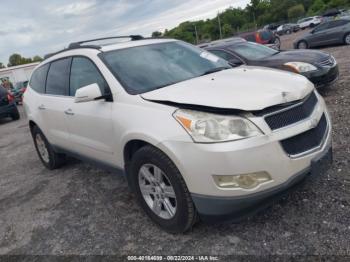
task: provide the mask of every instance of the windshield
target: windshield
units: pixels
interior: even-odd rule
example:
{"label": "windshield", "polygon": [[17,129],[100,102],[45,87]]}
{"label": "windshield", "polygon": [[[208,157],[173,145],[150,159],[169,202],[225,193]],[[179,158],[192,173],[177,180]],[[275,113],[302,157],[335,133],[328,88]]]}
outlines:
{"label": "windshield", "polygon": [[129,94],[140,94],[203,75],[215,72],[224,69],[231,68],[227,62],[220,58],[206,51],[180,41],[169,42],[135,47],[110,51],[102,54],[107,65]]}
{"label": "windshield", "polygon": [[279,52],[273,49],[260,44],[248,42],[245,43],[237,44],[230,46],[229,47],[229,48],[240,56],[245,59],[252,60],[257,60],[272,56],[278,53],[280,53]]}

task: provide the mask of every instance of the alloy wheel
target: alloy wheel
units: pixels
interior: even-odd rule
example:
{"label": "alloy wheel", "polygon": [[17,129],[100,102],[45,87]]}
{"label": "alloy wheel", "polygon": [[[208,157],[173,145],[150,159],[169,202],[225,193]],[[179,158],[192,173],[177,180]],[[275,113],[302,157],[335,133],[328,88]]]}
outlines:
{"label": "alloy wheel", "polygon": [[49,155],[48,150],[46,146],[45,142],[42,137],[41,134],[37,134],[35,140],[36,138],[36,143],[38,151],[41,157],[44,162],[49,163]]}
{"label": "alloy wheel", "polygon": [[177,208],[177,204],[175,192],[173,187],[170,181],[166,175],[161,169],[156,166],[152,164],[144,164],[140,169],[138,174],[139,186],[143,197],[149,208],[158,216],[163,219],[170,219],[174,217],[176,213]]}
{"label": "alloy wheel", "polygon": [[345,38],[345,43],[348,45],[350,45],[350,34],[348,34]]}

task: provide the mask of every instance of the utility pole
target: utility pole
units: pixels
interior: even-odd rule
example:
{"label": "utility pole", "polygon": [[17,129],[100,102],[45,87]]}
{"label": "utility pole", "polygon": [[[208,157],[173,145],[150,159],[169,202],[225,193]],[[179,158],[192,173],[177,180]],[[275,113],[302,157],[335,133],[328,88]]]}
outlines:
{"label": "utility pole", "polygon": [[196,43],[198,46],[199,41],[197,29],[196,25],[194,25],[196,38]]}
{"label": "utility pole", "polygon": [[218,18],[219,29],[220,35],[220,39],[222,39],[222,34],[221,23],[220,18],[220,14],[218,11],[218,16],[217,14]]}

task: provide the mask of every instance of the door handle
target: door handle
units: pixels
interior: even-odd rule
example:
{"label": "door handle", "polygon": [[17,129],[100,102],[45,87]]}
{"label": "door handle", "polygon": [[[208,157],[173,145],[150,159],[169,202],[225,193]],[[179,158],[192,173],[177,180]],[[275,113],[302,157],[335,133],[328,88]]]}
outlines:
{"label": "door handle", "polygon": [[64,111],[66,115],[74,115],[74,114],[72,110],[73,109],[68,109]]}
{"label": "door handle", "polygon": [[39,107],[38,105],[38,109],[41,110],[45,110],[46,108],[42,103]]}

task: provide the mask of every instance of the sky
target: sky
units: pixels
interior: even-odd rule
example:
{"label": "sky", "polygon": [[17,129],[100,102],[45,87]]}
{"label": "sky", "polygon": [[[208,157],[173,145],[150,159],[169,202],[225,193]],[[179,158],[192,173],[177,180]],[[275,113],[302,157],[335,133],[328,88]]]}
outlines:
{"label": "sky", "polygon": [[49,0],[1,0],[1,8],[2,12],[0,30],[1,37],[0,46],[0,62],[7,65],[9,56],[14,53],[18,53],[25,57],[42,56],[47,53],[53,52],[64,48],[71,42],[99,37],[119,35],[140,34],[148,37],[154,30],[162,31],[173,28],[182,22],[216,17],[217,13],[226,9],[231,6],[236,7],[245,7],[249,0]]}

